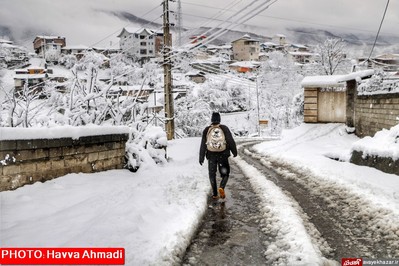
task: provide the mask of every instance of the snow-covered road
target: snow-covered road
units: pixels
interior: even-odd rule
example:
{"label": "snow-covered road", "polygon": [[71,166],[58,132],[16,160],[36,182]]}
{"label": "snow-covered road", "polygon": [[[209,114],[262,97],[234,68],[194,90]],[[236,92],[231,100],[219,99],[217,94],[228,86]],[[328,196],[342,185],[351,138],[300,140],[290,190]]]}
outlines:
{"label": "snow-covered road", "polygon": [[[303,125],[277,140],[262,143],[254,146],[254,150],[242,150],[239,157],[233,159],[252,185],[260,203],[257,217],[260,230],[267,238],[262,248],[265,264],[284,265],[289,262],[296,266],[300,261],[312,265],[340,260],[339,256],[386,257],[399,257],[399,181],[398,176],[384,173],[375,169],[329,159],[326,154],[342,159],[356,138],[343,132],[341,124],[321,125]],[[161,166],[144,166],[135,174],[124,169],[91,174],[71,174],[43,183],[37,183],[17,189],[0,193],[0,246],[5,247],[124,247],[126,251],[126,265],[162,265],[181,264],[181,259],[205,212],[210,191],[206,165],[200,166],[198,162],[199,138],[173,140],[168,145],[169,163]],[[230,188],[232,182],[227,185],[227,194]]]}

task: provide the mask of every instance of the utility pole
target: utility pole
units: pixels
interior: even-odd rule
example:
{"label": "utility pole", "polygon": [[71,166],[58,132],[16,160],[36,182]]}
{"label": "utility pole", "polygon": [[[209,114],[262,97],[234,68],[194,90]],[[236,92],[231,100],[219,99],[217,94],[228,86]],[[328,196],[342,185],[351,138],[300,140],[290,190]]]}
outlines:
{"label": "utility pole", "polygon": [[169,26],[169,7],[168,0],[163,0],[163,36],[164,46],[163,53],[164,83],[164,96],[165,104],[164,102],[165,120],[165,130],[167,134],[167,139],[170,140],[174,138],[174,133],[175,129],[174,122],[174,108],[172,90],[172,84],[171,61],[171,51],[172,43]]}

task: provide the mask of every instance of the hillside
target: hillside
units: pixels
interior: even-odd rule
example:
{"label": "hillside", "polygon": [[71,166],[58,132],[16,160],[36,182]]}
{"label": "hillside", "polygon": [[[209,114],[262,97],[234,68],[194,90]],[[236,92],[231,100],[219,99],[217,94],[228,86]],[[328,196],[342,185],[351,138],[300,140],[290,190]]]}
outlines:
{"label": "hillside", "polygon": [[[245,34],[249,34],[253,38],[258,39],[262,42],[269,41],[274,34],[285,34],[289,43],[296,43],[314,45],[322,42],[328,38],[343,38],[347,43],[349,48],[356,49],[360,47],[364,48],[373,44],[376,35],[370,33],[364,33],[344,32],[337,29],[333,30],[328,30],[320,28],[304,27],[300,27],[292,26],[278,32],[274,32],[273,29],[269,29],[262,26],[256,27],[250,27],[242,25],[228,31],[214,40],[211,44],[220,44],[229,43],[233,40],[237,39]],[[0,36],[7,36],[17,44],[23,45],[30,48],[32,41],[36,35],[63,35],[69,40],[72,36],[67,36],[64,32],[49,28],[44,29],[36,26],[26,25],[22,35],[19,27],[17,31],[7,26],[0,25]],[[96,10],[94,11],[107,16],[115,20],[120,21],[120,25],[127,25],[138,28],[145,27],[155,29],[163,28],[161,24],[149,21],[129,12],[120,11]],[[377,44],[377,51],[386,52],[398,52],[399,48],[399,36],[395,36],[381,35]],[[188,42],[190,36],[204,34],[209,35],[217,31],[217,29],[210,30],[210,28],[204,27],[194,29],[185,29],[182,37]],[[101,31],[103,25],[98,24],[98,41],[105,36]],[[108,38],[114,43],[118,41],[116,36],[119,29],[115,29],[115,33]],[[172,27],[171,30],[176,37],[176,29]],[[93,43],[88,43],[84,45],[90,45]],[[73,42],[69,44],[77,44]],[[158,22],[163,20],[157,20]]]}

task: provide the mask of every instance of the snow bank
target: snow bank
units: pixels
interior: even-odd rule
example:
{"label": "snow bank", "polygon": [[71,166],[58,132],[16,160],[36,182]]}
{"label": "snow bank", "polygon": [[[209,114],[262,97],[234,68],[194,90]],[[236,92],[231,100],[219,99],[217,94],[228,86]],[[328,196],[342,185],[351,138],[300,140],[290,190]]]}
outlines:
{"label": "snow bank", "polygon": [[103,135],[118,134],[127,134],[130,132],[130,128],[126,126],[107,126],[89,125],[84,126],[75,127],[71,126],[58,126],[47,128],[48,127],[34,128],[20,128],[0,127],[0,140],[9,140],[32,139],[43,139],[66,138],[79,139],[80,137],[89,136]]}
{"label": "snow bank", "polygon": [[365,137],[361,139],[354,143],[352,147],[352,151],[354,150],[363,152],[363,156],[368,156],[389,157],[395,160],[399,160],[399,125],[397,125],[388,130],[384,129],[376,133],[374,137]]}
{"label": "snow bank", "polygon": [[0,246],[71,247],[124,247],[126,251],[126,265],[179,265],[179,257],[186,249],[206,210],[210,188],[206,167],[201,167],[198,163],[199,138],[173,140],[168,143],[168,150],[171,161],[167,164],[144,168],[134,174],[126,170],[115,170],[92,174],[71,174],[43,183],[37,183],[14,190],[0,193],[1,211]]}

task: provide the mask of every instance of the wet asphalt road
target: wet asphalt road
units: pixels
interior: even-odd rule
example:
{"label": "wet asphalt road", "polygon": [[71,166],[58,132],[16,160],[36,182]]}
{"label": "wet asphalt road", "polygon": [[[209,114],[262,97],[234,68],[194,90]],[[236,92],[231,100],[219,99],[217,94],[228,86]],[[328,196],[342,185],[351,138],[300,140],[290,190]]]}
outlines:
{"label": "wet asphalt road", "polygon": [[[263,245],[267,237],[261,231],[259,210],[258,209],[259,201],[253,192],[248,180],[241,172],[236,165],[231,164],[231,174],[226,189],[226,200],[215,203],[210,200],[208,210],[199,229],[197,236],[194,238],[183,259],[183,265],[264,265],[265,260],[263,254],[265,249]],[[219,184],[221,179],[218,177]]]}
{"label": "wet asphalt road", "polygon": [[[384,231],[378,230],[382,226],[379,213],[384,213],[384,209],[374,209],[365,214],[361,211],[367,203],[361,200],[355,195],[345,193],[334,185],[313,176],[306,172],[302,172],[276,161],[270,162],[268,166],[264,165],[257,154],[249,152],[251,144],[240,148],[239,153],[242,159],[259,170],[264,176],[283,190],[285,194],[298,203],[300,209],[299,212],[303,213],[304,225],[307,230],[317,230],[317,235],[314,241],[320,244],[320,250],[323,256],[338,263],[342,258],[355,257],[378,258],[391,258],[399,256],[399,225],[392,225]],[[260,203],[249,182],[237,166],[231,163],[231,174],[226,189],[226,201],[215,204],[209,203],[210,207],[204,217],[197,234],[192,241],[182,261],[182,265],[264,265],[268,259],[264,254],[267,243],[273,243],[273,236],[265,234],[263,229],[265,226],[261,218]],[[289,173],[286,177],[282,172]],[[222,180],[218,176],[218,182]],[[372,230],[374,226],[377,230]]]}

